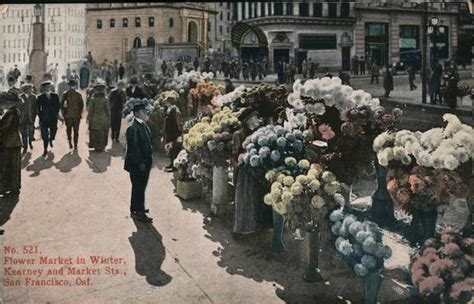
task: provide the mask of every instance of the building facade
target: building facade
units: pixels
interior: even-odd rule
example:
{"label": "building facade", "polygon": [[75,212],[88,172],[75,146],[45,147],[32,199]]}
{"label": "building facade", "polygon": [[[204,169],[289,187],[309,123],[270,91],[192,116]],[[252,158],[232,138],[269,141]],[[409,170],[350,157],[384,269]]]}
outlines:
{"label": "building facade", "polygon": [[[45,26],[45,49],[48,54],[47,59],[48,66],[59,64],[58,69],[59,74],[64,73],[68,62],[77,67],[85,54],[85,4],[44,4]],[[9,4],[7,11],[0,15],[0,63],[6,74],[16,63],[24,76],[28,71],[29,55],[32,49],[32,24],[34,21],[33,10],[34,4]]]}
{"label": "building facade", "polygon": [[210,10],[215,11],[217,14],[209,15],[208,42],[209,50],[215,51],[219,53],[229,54],[232,52],[231,35],[231,31],[234,21],[232,13],[232,2],[208,2],[207,4]]}
{"label": "building facade", "polygon": [[160,3],[102,3],[88,4],[86,17],[87,23],[86,30],[87,36],[86,47],[92,54],[96,62],[100,63],[105,60],[112,61],[127,62],[131,60],[131,53],[135,50],[148,49],[162,59],[171,60],[191,54],[196,50],[198,56],[207,52],[208,44],[208,21],[210,12],[204,3]]}
{"label": "building facade", "polygon": [[346,70],[350,68],[350,57],[354,53],[353,42],[353,29],[355,21],[354,3],[347,2],[293,1],[295,2],[242,2],[234,3],[233,8],[236,23],[232,31],[232,43],[244,61],[257,57],[267,57],[270,68],[274,67],[278,61],[295,62],[299,66],[302,61],[311,59],[327,67],[334,69],[342,68]]}

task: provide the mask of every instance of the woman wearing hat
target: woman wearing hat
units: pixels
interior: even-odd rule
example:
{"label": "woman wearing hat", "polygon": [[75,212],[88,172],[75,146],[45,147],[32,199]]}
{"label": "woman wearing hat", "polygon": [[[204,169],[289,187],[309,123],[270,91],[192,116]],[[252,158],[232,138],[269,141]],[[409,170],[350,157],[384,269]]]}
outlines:
{"label": "woman wearing hat", "polygon": [[89,147],[93,148],[97,151],[103,151],[108,143],[108,133],[110,125],[110,106],[105,94],[106,87],[104,83],[97,83],[94,88],[95,92],[90,102],[89,106],[89,110],[87,118],[89,125]]}
{"label": "woman wearing hat", "polygon": [[[0,103],[0,194],[16,194],[20,191],[21,185],[21,154],[20,121],[21,114],[19,109],[17,107],[7,103]],[[7,111],[2,115],[3,110]]]}
{"label": "woman wearing hat", "polygon": [[252,108],[246,108],[239,117],[243,127],[234,133],[233,138],[233,158],[232,162],[235,168],[234,173],[235,195],[235,206],[233,230],[233,235],[249,234],[257,231],[271,224],[272,212],[270,207],[264,204],[263,199],[266,190],[263,184],[259,183],[258,174],[254,168],[242,161],[243,151],[242,143],[249,136],[262,124],[261,120],[258,116],[258,112]]}

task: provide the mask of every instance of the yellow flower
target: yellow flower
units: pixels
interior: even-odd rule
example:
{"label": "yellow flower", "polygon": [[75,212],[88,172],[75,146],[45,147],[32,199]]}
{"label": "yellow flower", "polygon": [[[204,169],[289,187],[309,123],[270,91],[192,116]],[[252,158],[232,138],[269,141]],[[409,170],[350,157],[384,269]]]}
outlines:
{"label": "yellow flower", "polygon": [[296,177],[296,182],[298,182],[304,185],[308,183],[309,182],[308,178],[304,175],[300,175]]}
{"label": "yellow flower", "polygon": [[278,181],[279,183],[283,183],[285,176],[285,175],[281,173],[277,176],[276,181]]}
{"label": "yellow flower", "polygon": [[282,186],[282,184],[280,182],[276,181],[272,183],[271,188],[272,192],[275,189],[281,190]]}
{"label": "yellow flower", "polygon": [[285,159],[285,164],[288,165],[292,164],[296,165],[297,163],[296,159],[293,157],[288,157],[286,158]]}
{"label": "yellow flower", "polygon": [[322,170],[321,165],[317,163],[314,163],[310,165],[310,169],[314,169],[319,171]]}
{"label": "yellow flower", "polygon": [[285,215],[287,212],[287,208],[285,203],[277,203],[273,205],[273,209],[278,213],[282,215]]}
{"label": "yellow flower", "polygon": [[315,209],[319,209],[325,206],[326,204],[325,200],[320,196],[319,195],[315,195],[311,200],[311,204]]}
{"label": "yellow flower", "polygon": [[307,169],[310,167],[310,164],[308,160],[304,159],[303,159],[298,162],[298,166],[302,169],[306,170]]}
{"label": "yellow flower", "polygon": [[282,202],[287,204],[288,203],[293,199],[293,195],[292,193],[288,191],[284,191],[281,198],[282,198]]}
{"label": "yellow flower", "polygon": [[272,205],[273,201],[273,199],[270,193],[269,193],[265,195],[264,198],[264,203],[267,205]]}
{"label": "yellow flower", "polygon": [[324,190],[329,196],[333,196],[333,195],[341,190],[341,187],[339,182],[335,181],[328,183],[324,185]]}
{"label": "yellow flower", "polygon": [[297,182],[295,182],[291,187],[291,192],[294,196],[298,196],[298,195],[302,194],[303,190],[303,188],[301,184]]}
{"label": "yellow flower", "polygon": [[283,184],[286,186],[291,186],[294,182],[294,178],[291,176],[286,176],[283,181]]}
{"label": "yellow flower", "polygon": [[269,170],[266,174],[265,176],[266,180],[271,181],[269,182],[273,182],[275,180],[276,176],[276,172],[273,170]]}
{"label": "yellow flower", "polygon": [[324,171],[322,174],[322,180],[326,183],[328,183],[336,181],[336,177],[335,176],[332,172],[328,171]]}
{"label": "yellow flower", "polygon": [[309,185],[309,187],[312,191],[316,191],[320,188],[320,184],[319,180],[315,179],[314,179],[309,183],[308,187]]}

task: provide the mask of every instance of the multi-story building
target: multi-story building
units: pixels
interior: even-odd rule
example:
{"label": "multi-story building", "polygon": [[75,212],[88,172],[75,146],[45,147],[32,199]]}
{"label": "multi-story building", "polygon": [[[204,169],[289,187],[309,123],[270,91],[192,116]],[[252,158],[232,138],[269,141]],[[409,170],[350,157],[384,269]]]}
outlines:
{"label": "multi-story building", "polygon": [[[311,58],[322,66],[337,69],[349,70],[352,56],[366,57],[382,66],[388,63],[395,63],[408,60],[421,62],[422,36],[428,29],[423,23],[424,18],[438,17],[440,30],[428,37],[428,56],[435,54],[440,59],[456,58],[459,63],[472,55],[470,49],[472,32],[466,31],[470,26],[459,26],[466,23],[466,14],[469,4],[472,8],[472,1],[431,3],[407,1],[361,1],[353,2],[346,0],[307,0],[305,1],[271,2],[238,2],[233,4],[233,12],[236,23],[232,29],[232,43],[244,61],[254,57],[267,57],[271,68],[279,60],[287,61],[294,60],[298,65],[305,59]],[[461,40],[467,43],[457,43]]]}
{"label": "multi-story building", "polygon": [[199,56],[207,52],[208,44],[208,21],[210,12],[205,3],[190,3],[186,2],[174,3],[157,3],[96,3],[87,5],[87,48],[92,54],[96,61],[100,63],[105,60],[112,61],[127,62],[142,49],[147,49],[154,54],[154,58],[172,60],[182,57],[192,57]]}
{"label": "multi-story building", "polygon": [[209,16],[208,41],[209,49],[221,53],[229,54],[232,52],[231,35],[231,31],[233,24],[234,19],[232,15],[232,2],[209,2],[208,7],[217,13]]}
{"label": "multi-story building", "polygon": [[[58,69],[59,73],[64,73],[66,68],[67,63],[72,63],[72,66],[78,66],[81,60],[85,55],[85,4],[44,4],[45,22],[45,47],[48,54],[47,61],[48,66],[59,64]],[[32,23],[34,22],[33,11],[34,4],[9,4],[7,11],[0,15],[0,64],[6,73],[17,64],[23,75],[27,73],[29,60],[29,55],[32,49]]]}

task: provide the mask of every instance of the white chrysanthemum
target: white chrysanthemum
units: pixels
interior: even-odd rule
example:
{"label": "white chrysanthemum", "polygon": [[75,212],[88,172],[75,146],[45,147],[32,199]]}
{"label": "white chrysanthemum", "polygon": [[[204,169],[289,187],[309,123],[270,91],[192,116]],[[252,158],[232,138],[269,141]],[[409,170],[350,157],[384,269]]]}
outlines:
{"label": "white chrysanthemum", "polygon": [[457,116],[453,114],[452,114],[447,113],[443,115],[443,120],[447,122],[447,125],[444,130],[444,135],[448,137],[452,136],[454,134],[460,130],[462,126],[461,122]]}
{"label": "white chrysanthemum", "polygon": [[439,146],[443,139],[443,129],[441,128],[434,128],[425,132],[421,135],[420,142],[423,147],[430,150],[434,150],[435,148]]}
{"label": "white chrysanthemum", "polygon": [[455,170],[460,164],[459,162],[453,155],[449,154],[445,156],[444,161],[444,167],[449,170]]}
{"label": "white chrysanthemum", "polygon": [[377,153],[377,157],[380,164],[380,165],[385,166],[387,166],[390,160],[391,161],[393,158],[393,149],[389,147],[383,149]]}
{"label": "white chrysanthemum", "polygon": [[388,132],[384,132],[380,134],[374,139],[373,146],[373,150],[376,152],[378,152],[387,145],[391,143],[394,139],[394,135]]}

